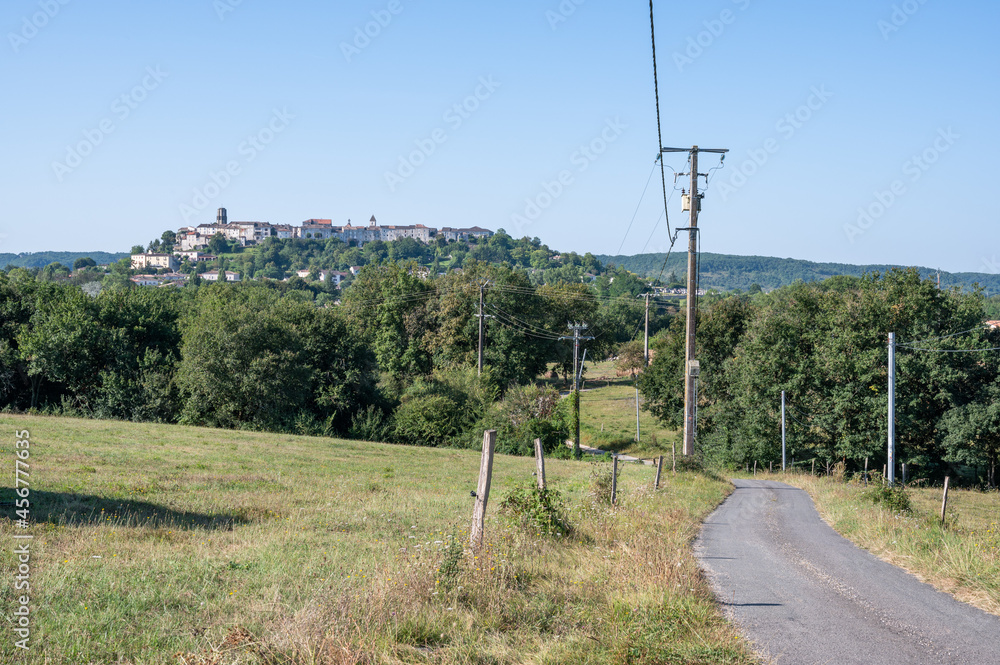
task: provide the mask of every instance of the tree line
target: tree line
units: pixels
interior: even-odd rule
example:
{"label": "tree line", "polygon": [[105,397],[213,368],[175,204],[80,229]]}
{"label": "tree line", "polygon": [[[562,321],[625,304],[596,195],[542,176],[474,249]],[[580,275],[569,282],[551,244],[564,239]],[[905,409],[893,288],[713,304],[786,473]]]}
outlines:
{"label": "tree line", "polygon": [[[698,394],[698,447],[713,462],[734,467],[780,460],[780,392],[786,391],[788,455],[798,460],[840,461],[857,470],[867,458],[874,469],[887,462],[888,332],[897,334],[896,410],[897,458],[923,477],[935,478],[962,468],[995,487],[1000,439],[1000,332],[983,325],[986,299],[982,290],[939,289],[933,279],[922,280],[916,269],[894,270],[857,277],[840,276],[821,282],[793,284],[768,293],[729,295],[700,310],[697,325],[700,372]],[[654,344],[655,360],[639,380],[649,411],[680,428],[683,408],[684,316],[678,316]]]}
{"label": "tree line", "polygon": [[[700,256],[700,283],[703,288],[715,288],[723,291],[750,290],[756,285],[764,290],[770,290],[791,284],[798,280],[807,282],[818,281],[845,275],[860,277],[867,273],[876,272],[884,273],[900,266],[882,265],[857,265],[838,263],[823,263],[787,258],[730,255],[704,252]],[[685,272],[686,255],[682,252],[670,254],[665,265],[663,253],[626,256],[599,255],[594,258],[605,264],[613,264],[643,276],[654,277],[674,271],[679,275]],[[993,273],[951,273],[941,270],[940,275],[942,288],[957,286],[970,289],[975,282],[991,294],[1000,293],[1000,275]],[[918,270],[923,278],[937,279],[938,270],[919,266]]]}
{"label": "tree line", "polygon": [[[554,389],[533,385],[551,365],[567,378],[572,364],[571,346],[560,339],[568,321],[589,320],[596,335],[589,357],[604,357],[642,328],[642,282],[623,272],[593,282],[534,285],[525,269],[467,259],[462,270],[434,277],[414,262],[384,261],[365,267],[335,305],[326,293],[302,282],[193,283],[175,288],[138,288],[117,281],[95,292],[68,281],[48,281],[23,268],[0,272],[0,404],[1,408],[82,416],[353,437],[429,445],[474,445],[483,428],[501,429],[502,451],[531,453],[531,441],[538,436],[553,450],[566,437],[566,416]],[[484,372],[477,373],[480,292],[485,323]],[[668,324],[669,312],[654,309],[652,331]]]}

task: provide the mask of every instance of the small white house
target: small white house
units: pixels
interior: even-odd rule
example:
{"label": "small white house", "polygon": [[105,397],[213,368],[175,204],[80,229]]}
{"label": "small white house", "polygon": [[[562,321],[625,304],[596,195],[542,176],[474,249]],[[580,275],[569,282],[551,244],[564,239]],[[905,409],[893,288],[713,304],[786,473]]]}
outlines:
{"label": "small white house", "polygon": [[[219,281],[219,272],[216,270],[201,273],[200,277],[204,280],[214,282]],[[237,282],[241,281],[239,273],[229,271],[225,271],[225,281],[230,282]]]}

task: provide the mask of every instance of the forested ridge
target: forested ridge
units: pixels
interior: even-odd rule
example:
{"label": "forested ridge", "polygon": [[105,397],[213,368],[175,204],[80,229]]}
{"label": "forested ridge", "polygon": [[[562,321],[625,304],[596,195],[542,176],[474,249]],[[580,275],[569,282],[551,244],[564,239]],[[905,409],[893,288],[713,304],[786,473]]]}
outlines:
{"label": "forested ridge", "polygon": [[26,252],[18,254],[6,253],[0,253],[0,268],[24,267],[29,268],[41,268],[54,263],[72,266],[75,261],[82,258],[90,258],[98,265],[106,265],[128,257],[126,253],[111,253],[103,251],[85,252],[43,251],[45,252]]}
{"label": "forested ridge", "polygon": [[[755,284],[768,291],[800,280],[806,282],[820,281],[842,275],[860,277],[867,273],[876,272],[883,273],[893,269],[908,267],[888,264],[874,265],[858,265],[838,263],[823,263],[787,258],[717,254],[705,252],[700,254],[700,283],[702,288],[725,291],[748,290]],[[674,251],[664,265],[664,253],[627,256],[596,255],[595,258],[605,264],[612,264],[642,276],[656,278],[659,274],[681,276],[686,273],[686,253]],[[957,286],[968,289],[977,284],[990,294],[1000,294],[1000,274],[967,272],[955,273],[940,271],[942,288]],[[921,277],[937,279],[938,271],[932,268],[915,267]]]}

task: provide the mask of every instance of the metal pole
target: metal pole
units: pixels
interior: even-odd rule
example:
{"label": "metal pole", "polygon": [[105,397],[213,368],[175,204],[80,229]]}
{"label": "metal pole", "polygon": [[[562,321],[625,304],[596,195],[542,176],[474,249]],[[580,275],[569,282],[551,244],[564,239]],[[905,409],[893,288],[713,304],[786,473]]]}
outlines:
{"label": "metal pole", "polygon": [[695,305],[697,294],[697,242],[698,196],[697,192],[698,182],[698,147],[694,146],[690,153],[691,166],[690,173],[690,218],[686,298],[686,331],[685,362],[684,439],[682,453],[686,457],[694,454],[694,379],[691,375],[690,364],[695,356],[695,338],[696,334]]}
{"label": "metal pole", "polygon": [[894,485],[895,449],[895,352],[896,348],[895,333],[890,332],[888,336],[888,428],[887,479],[890,486]]}
{"label": "metal pole", "polygon": [[781,432],[782,454],[782,471],[786,471],[786,429],[785,406],[785,391],[781,390]]}

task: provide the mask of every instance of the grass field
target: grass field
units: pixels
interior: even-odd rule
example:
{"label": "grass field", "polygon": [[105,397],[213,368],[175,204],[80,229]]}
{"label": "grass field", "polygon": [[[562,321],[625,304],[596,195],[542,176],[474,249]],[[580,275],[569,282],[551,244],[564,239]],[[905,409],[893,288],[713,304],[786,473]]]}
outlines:
{"label": "grass field", "polygon": [[10,624],[3,631],[0,658],[5,663],[141,664],[172,663],[187,665],[378,663],[755,663],[753,656],[721,617],[688,547],[702,519],[729,492],[729,484],[704,473],[665,474],[664,488],[652,493],[650,467],[628,466],[620,473],[621,505],[611,508],[590,495],[608,473],[606,465],[548,459],[549,486],[562,492],[573,533],[559,538],[500,516],[500,501],[517,486],[532,482],[533,459],[496,457],[484,548],[474,552],[465,546],[479,464],[478,452],[171,426],[1,415],[0,461],[14,471],[16,430],[29,430],[31,523],[26,530],[15,526],[10,473],[4,472],[0,612],[10,618],[17,607],[15,535],[30,534],[30,649],[17,649]]}
{"label": "grass field", "polygon": [[991,613],[1000,614],[1000,493],[950,489],[945,525],[940,524],[942,488],[906,488],[913,508],[909,514],[897,512],[878,506],[865,499],[866,488],[856,484],[797,474],[765,476],[807,489],[813,498],[821,515],[841,534],[881,558],[905,569],[941,590]]}
{"label": "grass field", "polygon": [[[617,377],[613,361],[587,363],[587,370],[581,393],[581,442],[585,445],[616,453],[620,453],[642,458],[652,458],[662,454],[669,460],[672,452],[671,444],[675,441],[679,444],[681,436],[677,430],[664,427],[649,413],[640,408],[640,442],[636,442],[635,396],[634,380],[628,377]],[[550,385],[560,385],[559,381],[549,380]],[[643,400],[640,394],[640,407]]]}

